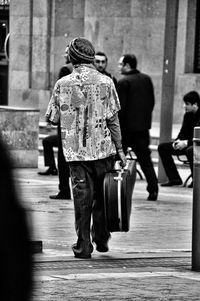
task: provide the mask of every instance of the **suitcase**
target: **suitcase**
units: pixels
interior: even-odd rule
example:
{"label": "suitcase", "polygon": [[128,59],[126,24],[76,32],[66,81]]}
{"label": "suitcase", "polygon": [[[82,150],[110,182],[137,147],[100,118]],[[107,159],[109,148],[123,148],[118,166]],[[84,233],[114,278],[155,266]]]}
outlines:
{"label": "suitcase", "polygon": [[105,217],[108,231],[112,232],[116,232],[120,231],[127,232],[129,231],[131,210],[132,199],[132,195],[135,183],[136,177],[136,161],[128,158],[126,167],[123,169],[119,168],[110,172],[106,173],[104,180],[104,197]]}

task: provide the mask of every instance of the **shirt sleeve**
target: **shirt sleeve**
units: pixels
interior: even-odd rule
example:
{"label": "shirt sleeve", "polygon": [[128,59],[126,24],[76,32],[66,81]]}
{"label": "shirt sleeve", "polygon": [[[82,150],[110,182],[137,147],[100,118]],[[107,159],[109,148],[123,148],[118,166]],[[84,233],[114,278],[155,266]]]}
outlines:
{"label": "shirt sleeve", "polygon": [[108,95],[107,108],[106,115],[106,119],[109,119],[117,113],[120,109],[120,104],[117,92],[114,84],[112,80],[110,78],[110,83]]}
{"label": "shirt sleeve", "polygon": [[107,126],[109,129],[111,133],[111,137],[114,143],[117,150],[122,148],[122,144],[121,139],[122,141],[120,126],[117,112],[115,115],[114,115],[109,119],[107,119]]}
{"label": "shirt sleeve", "polygon": [[53,124],[55,124],[55,125],[59,123],[60,115],[59,97],[60,93],[60,87],[58,81],[55,85],[51,98],[48,105],[47,110],[45,115],[47,120]]}

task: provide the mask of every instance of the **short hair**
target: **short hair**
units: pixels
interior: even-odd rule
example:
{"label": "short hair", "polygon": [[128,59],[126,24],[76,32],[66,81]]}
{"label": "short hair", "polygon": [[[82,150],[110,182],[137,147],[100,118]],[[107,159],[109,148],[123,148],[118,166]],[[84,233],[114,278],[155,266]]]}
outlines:
{"label": "short hair", "polygon": [[104,56],[106,59],[106,63],[108,60],[107,55],[103,52],[99,51],[95,53],[95,55]]}
{"label": "short hair", "polygon": [[136,69],[137,67],[137,59],[135,55],[133,54],[126,54],[124,55],[123,56],[123,63],[124,65],[128,63],[132,69]]}
{"label": "short hair", "polygon": [[195,91],[191,91],[187,93],[183,96],[183,100],[186,104],[188,102],[192,104],[193,104],[197,103],[198,107],[200,107],[200,98],[199,94]]}

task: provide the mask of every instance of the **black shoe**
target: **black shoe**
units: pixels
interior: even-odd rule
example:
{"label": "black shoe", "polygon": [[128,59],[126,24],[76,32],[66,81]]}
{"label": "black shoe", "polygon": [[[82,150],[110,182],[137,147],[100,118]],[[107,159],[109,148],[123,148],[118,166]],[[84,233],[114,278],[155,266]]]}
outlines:
{"label": "black shoe", "polygon": [[50,195],[49,198],[52,199],[71,199],[71,195],[69,194],[64,193],[62,192],[57,193],[59,194],[54,195]]}
{"label": "black shoe", "polygon": [[158,193],[156,192],[151,192],[153,193],[149,193],[149,195],[147,199],[149,201],[156,201],[158,197]]}
{"label": "black shoe", "polygon": [[96,244],[96,249],[98,252],[102,252],[102,253],[110,251],[109,250],[107,241],[106,243],[99,242],[95,242]]}
{"label": "black shoe", "polygon": [[89,253],[82,252],[84,251],[76,245],[78,244],[76,243],[72,245],[72,249],[74,253],[74,257],[76,258],[85,259],[89,259],[91,258],[91,254],[93,251],[93,246],[90,242],[89,249]]}
{"label": "black shoe", "polygon": [[163,187],[167,187],[174,186],[182,185],[182,180],[180,179],[176,179],[178,180],[169,180],[169,181],[165,183],[164,183],[159,184]]}
{"label": "black shoe", "polygon": [[78,254],[80,253],[75,253],[74,256],[75,258],[86,259],[90,259],[91,258],[91,254],[84,254],[82,253]]}
{"label": "black shoe", "polygon": [[58,172],[56,168],[53,168],[49,167],[46,171],[42,172],[38,172],[39,175],[58,175]]}

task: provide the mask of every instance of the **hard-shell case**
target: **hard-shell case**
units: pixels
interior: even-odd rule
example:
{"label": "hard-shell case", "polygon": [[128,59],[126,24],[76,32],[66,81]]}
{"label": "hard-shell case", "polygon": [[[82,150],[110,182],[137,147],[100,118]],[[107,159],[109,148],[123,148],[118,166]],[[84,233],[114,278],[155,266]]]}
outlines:
{"label": "hard-shell case", "polygon": [[129,231],[131,210],[132,199],[132,195],[135,183],[136,177],[136,160],[129,159],[125,168],[123,169],[119,169],[106,173],[104,180],[104,197],[105,215],[108,231],[113,232],[123,231],[125,232]]}

